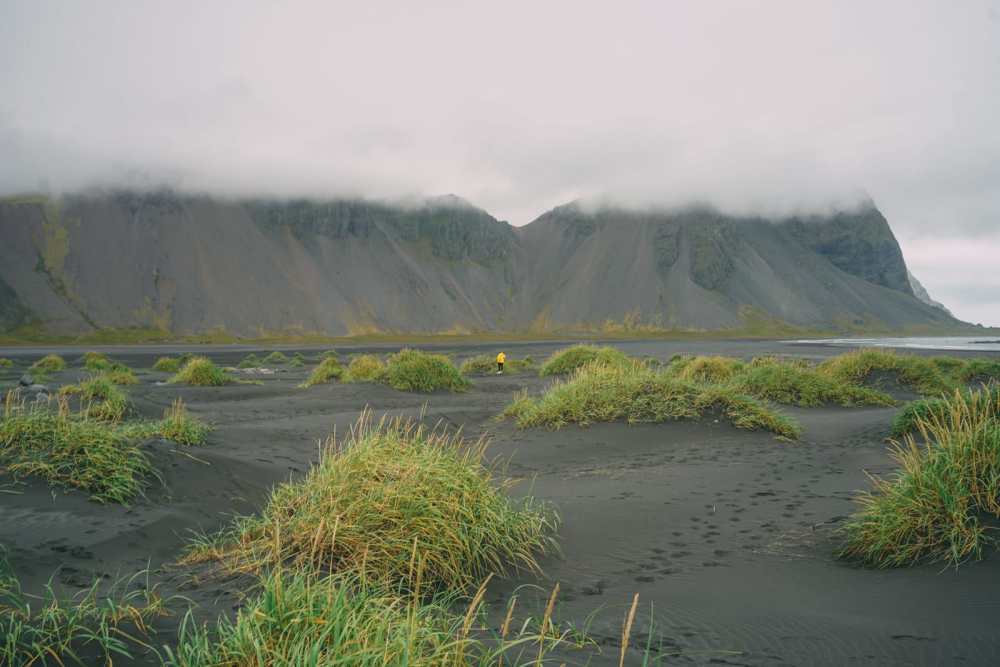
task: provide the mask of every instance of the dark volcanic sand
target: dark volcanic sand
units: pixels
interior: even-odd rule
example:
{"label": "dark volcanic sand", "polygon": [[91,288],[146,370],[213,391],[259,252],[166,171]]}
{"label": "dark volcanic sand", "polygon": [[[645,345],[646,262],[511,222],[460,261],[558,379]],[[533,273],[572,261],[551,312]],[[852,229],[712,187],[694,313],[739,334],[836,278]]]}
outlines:
{"label": "dark volcanic sand", "polygon": [[[617,664],[622,621],[634,593],[641,597],[631,645],[645,645],[652,611],[655,645],[662,645],[667,663],[752,665],[949,664],[991,665],[1000,662],[999,556],[944,572],[937,565],[890,571],[867,570],[836,560],[836,529],[853,508],[851,496],[869,486],[863,471],[886,473],[892,469],[884,441],[895,409],[784,409],[802,422],[806,433],[799,443],[780,442],[767,434],[739,431],[723,423],[701,422],[520,431],[492,420],[520,387],[539,390],[546,382],[531,376],[483,377],[466,394],[409,394],[370,384],[328,385],[296,390],[309,367],[263,378],[264,385],[208,389],[153,385],[165,375],[141,370],[142,384],[129,389],[141,414],[157,417],[176,396],[182,396],[192,412],[217,425],[207,447],[183,449],[162,443],[151,444],[165,483],[152,482],[145,498],[128,508],[100,505],[75,492],[55,491],[36,481],[17,486],[0,476],[0,535],[27,591],[38,592],[50,576],[67,591],[90,581],[95,574],[127,574],[150,565],[166,593],[182,593],[198,603],[201,618],[232,612],[241,583],[215,579],[192,586],[188,570],[163,567],[177,557],[191,529],[215,529],[233,514],[259,510],[271,485],[302,473],[316,456],[318,442],[335,428],[342,433],[364,408],[417,415],[426,403],[426,421],[444,420],[475,436],[484,429],[493,435],[492,454],[510,459],[509,474],[526,479],[516,490],[553,502],[563,519],[559,537],[563,555],[545,560],[545,578],[521,577],[495,583],[489,598],[500,602],[525,583],[542,587],[521,590],[520,602],[537,610],[555,580],[561,585],[558,620],[582,625],[596,610],[589,632],[601,643],[601,654],[567,653],[569,664]],[[658,341],[615,343],[630,354],[668,359],[677,352],[744,356],[777,353],[820,358],[844,349],[755,341]],[[109,353],[135,367],[148,369],[155,357],[183,349],[178,347],[109,349]],[[0,370],[0,387],[12,386],[27,363],[48,349],[0,349],[0,355],[18,360],[18,368]],[[542,358],[560,344],[502,344],[510,356]],[[252,348],[197,347],[221,363],[233,364]],[[163,623],[155,644],[173,644],[175,619]],[[460,357],[502,346],[443,347]],[[71,363],[83,350],[58,349]],[[639,664],[642,651],[631,650],[626,664]],[[62,384],[79,374],[75,369],[55,377]],[[341,355],[363,350],[340,348]]]}

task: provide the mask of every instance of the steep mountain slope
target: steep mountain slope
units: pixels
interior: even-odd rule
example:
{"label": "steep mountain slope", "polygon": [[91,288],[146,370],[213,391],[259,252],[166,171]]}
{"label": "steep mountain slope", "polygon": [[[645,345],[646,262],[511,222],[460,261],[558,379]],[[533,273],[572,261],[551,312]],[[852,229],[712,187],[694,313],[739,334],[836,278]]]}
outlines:
{"label": "steep mountain slope", "polygon": [[218,328],[244,335],[297,330],[344,334],[378,330],[425,331],[456,327],[494,329],[503,316],[517,242],[511,227],[460,201],[436,201],[408,209],[352,200],[326,203],[250,201],[234,202],[164,193],[140,194],[124,192],[69,197],[59,208],[39,199],[9,199],[0,205],[0,276],[50,331],[73,333],[99,327],[149,327],[183,333]]}
{"label": "steep mountain slope", "polygon": [[555,209],[518,231],[525,246],[534,249],[526,266],[530,296],[522,300],[521,319],[530,316],[533,308],[548,307],[546,315],[553,323],[598,322],[632,313],[643,320],[667,326],[713,328],[738,326],[749,311],[794,324],[831,328],[872,327],[901,328],[918,324],[944,325],[954,322],[948,315],[914,299],[901,251],[884,218],[872,205],[826,217],[794,218],[771,221],[759,218],[733,218],[704,207],[662,212],[638,212],[609,208],[591,211],[572,203]]}
{"label": "steep mountain slope", "polygon": [[358,200],[314,201],[226,200],[164,192],[91,192],[56,201],[37,196],[0,199],[0,330],[29,326],[55,333],[79,333],[106,328],[144,327],[186,334],[219,328],[240,336],[300,331],[332,334],[594,328],[608,320],[666,327],[725,328],[742,326],[748,316],[823,328],[938,326],[959,325],[948,313],[915,299],[902,255],[886,221],[873,205],[831,216],[777,220],[728,217],[707,208],[642,212],[608,208],[594,211],[572,204],[555,209],[519,230],[451,196],[405,206]]}

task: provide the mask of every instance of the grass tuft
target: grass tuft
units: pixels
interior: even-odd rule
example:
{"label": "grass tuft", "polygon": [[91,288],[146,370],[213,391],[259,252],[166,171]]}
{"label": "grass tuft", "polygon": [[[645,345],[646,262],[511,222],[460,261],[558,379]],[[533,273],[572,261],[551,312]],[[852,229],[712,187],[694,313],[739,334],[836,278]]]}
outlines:
{"label": "grass tuft", "polygon": [[181,358],[165,357],[161,357],[157,359],[152,368],[154,371],[170,373],[177,373],[184,362]]}
{"label": "grass tuft", "polygon": [[596,361],[603,363],[628,363],[628,357],[620,351],[611,347],[599,347],[587,345],[577,345],[554,352],[544,363],[539,372],[540,376],[560,375],[567,374],[589,363]]}
{"label": "grass tuft", "polygon": [[629,423],[658,422],[697,418],[715,410],[739,428],[769,430],[781,436],[795,439],[799,434],[799,428],[794,422],[751,397],[742,395],[728,387],[715,385],[703,386],[681,380],[668,371],[659,371],[637,361],[626,364],[609,364],[596,360],[580,368],[569,379],[557,381],[541,396],[533,399],[523,392],[505,409],[504,416],[514,418],[520,428],[539,427],[559,428],[571,423],[586,425],[597,422],[624,420]]}
{"label": "grass tuft", "polygon": [[986,517],[995,522],[1000,516],[1000,393],[985,390],[970,392],[955,391],[940,407],[915,418],[917,430],[925,445],[918,445],[912,434],[893,444],[893,457],[901,468],[889,478],[872,477],[873,489],[856,499],[860,509],[845,526],[846,544],[841,554],[875,567],[894,567],[911,565],[924,561],[943,561],[956,566],[966,560],[980,558],[985,546],[991,541],[981,520]]}
{"label": "grass tuft", "polygon": [[[355,667],[407,666],[412,667],[531,665],[550,664],[546,659],[555,648],[579,646],[574,636],[552,622],[550,609],[541,619],[512,620],[516,598],[508,605],[505,625],[497,635],[483,633],[485,613],[483,608],[485,587],[468,601],[454,594],[438,594],[425,601],[367,584],[354,575],[318,575],[312,572],[286,572],[273,570],[261,579],[261,591],[240,610],[234,620],[223,614],[212,629],[197,625],[190,613],[182,620],[177,650],[165,648],[168,667],[269,665],[275,667],[348,665]],[[464,602],[467,610],[462,614],[459,605]]]}
{"label": "grass tuft", "polygon": [[384,363],[375,355],[368,354],[353,357],[346,371],[342,377],[343,381],[348,382],[374,382],[379,381],[385,369]]}
{"label": "grass tuft", "polygon": [[338,380],[344,375],[345,371],[335,356],[324,358],[319,365],[314,368],[309,377],[299,387],[306,388],[319,384],[326,383],[332,380]]}
{"label": "grass tuft", "polygon": [[895,375],[900,383],[911,387],[916,391],[925,395],[937,395],[950,392],[959,387],[956,380],[948,374],[931,358],[903,354],[877,349],[863,349],[836,356],[820,364],[819,370],[835,380],[847,384],[860,385],[865,383],[873,373],[886,373]]}
{"label": "grass tuft", "polygon": [[185,558],[186,563],[219,560],[228,569],[258,573],[264,568],[285,564],[355,574],[362,582],[397,587],[458,590],[474,587],[489,574],[513,569],[539,570],[535,555],[555,548],[550,535],[555,526],[556,516],[529,498],[514,502],[503,492],[513,483],[484,464],[485,440],[474,443],[397,418],[376,421],[366,411],[358,421],[343,444],[330,437],[318,462],[301,481],[289,482],[275,488],[261,516],[238,519],[233,526],[219,535],[200,539]]}
{"label": "grass tuft", "polygon": [[111,665],[117,660],[131,658],[133,649],[157,651],[144,640],[150,633],[149,621],[166,614],[166,602],[160,597],[156,585],[150,586],[145,571],[115,582],[108,591],[102,580],[95,580],[89,587],[67,600],[57,596],[50,581],[41,597],[23,594],[20,584],[0,554],[0,664],[12,666],[40,665],[101,664]]}
{"label": "grass tuft", "polygon": [[208,435],[211,431],[212,427],[189,414],[181,398],[177,398],[165,412],[163,420],[158,425],[159,434],[166,439],[180,444],[192,446],[205,444]]}
{"label": "grass tuft", "polygon": [[[93,499],[103,502],[126,503],[142,491],[144,477],[152,472],[147,456],[124,431],[113,424],[107,424],[86,413],[80,416],[71,415],[64,401],[58,411],[49,410],[48,406],[35,404],[27,406],[11,392],[7,396],[0,425],[0,462],[14,477],[36,475],[53,484],[78,488],[90,493]],[[103,387],[118,389],[109,383]]]}
{"label": "grass tuft", "polygon": [[273,351],[261,360],[266,364],[277,365],[283,365],[289,363],[289,357],[280,351]]}
{"label": "grass tuft", "polygon": [[715,384],[727,382],[738,372],[744,368],[745,364],[737,359],[718,356],[698,356],[685,358],[674,363],[672,367],[680,379],[692,382]]}
{"label": "grass tuft", "polygon": [[32,370],[44,374],[46,373],[59,372],[65,369],[67,365],[63,358],[54,354],[50,354],[34,362],[30,368]]}
{"label": "grass tuft", "polygon": [[178,384],[183,384],[195,386],[221,386],[233,383],[234,379],[205,357],[193,357],[167,382]]}
{"label": "grass tuft", "polygon": [[379,380],[397,390],[417,392],[430,392],[443,389],[454,392],[465,391],[470,385],[469,381],[461,375],[446,355],[432,354],[417,350],[403,349],[388,358],[385,369],[380,375]]}
{"label": "grass tuft", "polygon": [[0,368],[11,368],[14,366],[14,362],[8,358],[4,358],[0,357]]}
{"label": "grass tuft", "polygon": [[812,368],[780,361],[754,363],[743,369],[732,378],[730,384],[738,391],[755,397],[780,403],[811,407],[832,403],[848,407],[863,405],[886,406],[896,405],[894,399],[881,391],[835,379]]}
{"label": "grass tuft", "polygon": [[241,360],[237,366],[239,369],[258,368],[262,366],[263,362],[255,353],[250,353]]}

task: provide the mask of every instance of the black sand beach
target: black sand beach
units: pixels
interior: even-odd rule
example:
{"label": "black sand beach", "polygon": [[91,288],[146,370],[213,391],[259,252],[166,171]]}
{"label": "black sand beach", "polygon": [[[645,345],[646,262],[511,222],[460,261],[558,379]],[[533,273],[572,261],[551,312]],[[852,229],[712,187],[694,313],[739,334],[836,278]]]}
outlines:
{"label": "black sand beach", "polygon": [[[206,447],[182,449],[163,443],[153,445],[162,483],[152,480],[145,496],[129,507],[97,504],[78,492],[55,490],[36,480],[20,485],[0,476],[0,539],[27,592],[38,592],[50,577],[66,592],[89,583],[95,575],[124,576],[148,566],[166,594],[182,594],[198,604],[200,619],[231,612],[240,597],[239,582],[214,579],[192,581],[190,570],[171,566],[193,530],[214,530],[235,514],[258,511],[271,485],[301,474],[317,456],[317,443],[334,430],[345,431],[363,408],[445,422],[475,436],[486,430],[492,435],[491,454],[509,460],[509,474],[523,480],[516,490],[553,503],[563,519],[558,538],[563,555],[544,561],[545,577],[517,577],[493,583],[489,598],[504,601],[520,587],[520,599],[539,608],[555,581],[561,585],[556,619],[587,628],[600,647],[564,655],[568,664],[617,664],[622,621],[635,593],[640,597],[628,664],[640,664],[647,638],[669,664],[790,665],[991,665],[1000,663],[999,604],[1000,558],[994,554],[956,570],[932,566],[886,571],[866,569],[836,559],[837,528],[853,509],[852,496],[870,486],[865,474],[892,471],[885,441],[896,408],[780,408],[800,421],[805,431],[800,442],[781,441],[766,433],[740,431],[725,423],[709,421],[630,426],[617,424],[521,431],[495,418],[519,388],[536,391],[548,382],[532,375],[475,378],[468,393],[411,394],[372,384],[332,384],[296,389],[309,369],[287,370],[259,378],[263,384],[204,389],[155,384],[167,375],[148,371],[157,356],[185,350],[178,346],[151,346],[101,350],[137,369],[142,384],[128,388],[140,414],[155,418],[180,395],[194,414],[216,425]],[[761,341],[632,341],[612,343],[632,355],[669,359],[673,354],[790,355],[818,358],[843,353],[843,348]],[[439,348],[458,359],[503,347],[509,355],[543,357],[563,344],[549,342]],[[12,387],[29,362],[51,350],[75,360],[83,349],[1,349],[18,367],[0,370],[0,389]],[[234,365],[253,348],[231,346],[192,348],[220,363]],[[174,643],[177,617],[162,621],[155,644]],[[54,376],[53,383],[70,381],[79,374],[76,368]],[[342,347],[341,355],[373,350]]]}

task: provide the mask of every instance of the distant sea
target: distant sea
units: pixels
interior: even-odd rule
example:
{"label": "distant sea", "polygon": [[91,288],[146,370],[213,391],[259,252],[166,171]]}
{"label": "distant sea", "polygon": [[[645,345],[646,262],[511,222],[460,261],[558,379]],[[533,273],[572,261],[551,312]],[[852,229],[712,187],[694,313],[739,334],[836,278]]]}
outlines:
{"label": "distant sea", "polygon": [[801,340],[787,341],[798,344],[823,344],[847,347],[882,347],[949,350],[990,351],[1000,351],[1000,337],[993,335],[978,337],[902,337],[858,338]]}

